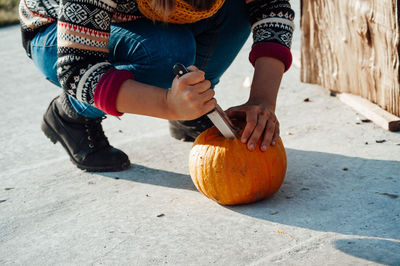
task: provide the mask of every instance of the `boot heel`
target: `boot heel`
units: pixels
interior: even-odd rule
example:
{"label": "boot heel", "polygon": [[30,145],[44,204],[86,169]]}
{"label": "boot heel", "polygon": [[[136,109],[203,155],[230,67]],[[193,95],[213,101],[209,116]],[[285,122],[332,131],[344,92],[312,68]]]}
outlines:
{"label": "boot heel", "polygon": [[170,122],[169,124],[169,128],[170,134],[175,139],[187,142],[193,142],[194,140],[195,139],[189,136],[180,128],[179,128],[174,124]]}
{"label": "boot heel", "polygon": [[41,124],[41,129],[44,133],[50,140],[53,144],[56,144],[58,142],[57,135],[47,124],[44,120],[43,120]]}

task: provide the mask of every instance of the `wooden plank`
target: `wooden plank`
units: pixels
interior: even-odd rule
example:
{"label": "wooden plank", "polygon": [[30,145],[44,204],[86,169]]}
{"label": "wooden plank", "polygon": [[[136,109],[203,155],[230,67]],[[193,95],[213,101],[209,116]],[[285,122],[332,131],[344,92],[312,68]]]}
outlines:
{"label": "wooden plank", "polygon": [[359,95],[377,104],[385,110],[400,117],[400,91],[399,74],[400,68],[399,51],[400,33],[398,17],[398,8],[396,0],[320,0],[314,1],[302,0],[301,29],[302,38],[301,57],[301,81],[320,85],[328,90]]}
{"label": "wooden plank", "polygon": [[341,101],[345,103],[364,116],[372,121],[379,126],[387,130],[392,131],[400,131],[400,118],[384,110],[377,105],[372,103],[365,99],[359,96],[346,93],[341,93],[336,95]]}

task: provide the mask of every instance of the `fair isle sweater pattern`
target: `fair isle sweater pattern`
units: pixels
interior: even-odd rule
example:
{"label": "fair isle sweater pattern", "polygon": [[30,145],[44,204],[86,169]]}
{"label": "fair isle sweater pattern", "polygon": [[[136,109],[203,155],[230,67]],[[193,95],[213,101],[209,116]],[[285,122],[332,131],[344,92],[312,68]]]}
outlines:
{"label": "fair isle sweater pattern", "polygon": [[254,1],[248,4],[248,10],[252,26],[254,44],[265,41],[278,43],[290,49],[294,27],[293,18],[294,20],[294,13],[289,2],[290,1],[281,1],[278,0],[274,1]]}
{"label": "fair isle sweater pattern", "polygon": [[[143,17],[135,0],[59,0],[20,0],[19,11],[24,47],[41,28],[57,21],[57,45],[58,52],[57,73],[61,86],[70,95],[79,100],[95,106],[113,115],[121,115],[113,108],[102,108],[105,104],[95,103],[95,94],[115,100],[115,91],[120,89],[114,87],[114,96],[108,97],[108,88],[103,88],[105,84],[110,84],[105,79],[115,80],[118,75],[127,79],[133,77],[120,70],[116,70],[108,60],[108,51],[107,46],[110,35],[110,26],[112,22],[121,22],[132,21]],[[259,56],[270,55],[282,60],[288,69],[290,65],[290,48],[294,26],[293,22],[294,13],[288,0],[247,0],[247,8],[252,27],[254,43],[250,60],[254,61]],[[264,51],[268,48],[268,44],[272,44],[280,50],[276,55]],[[122,80],[117,83],[122,84]]]}

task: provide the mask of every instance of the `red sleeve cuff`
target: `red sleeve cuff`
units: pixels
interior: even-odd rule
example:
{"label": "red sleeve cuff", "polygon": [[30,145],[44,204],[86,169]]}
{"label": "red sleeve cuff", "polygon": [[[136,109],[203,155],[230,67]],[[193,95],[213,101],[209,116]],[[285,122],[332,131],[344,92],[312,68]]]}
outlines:
{"label": "red sleeve cuff", "polygon": [[272,57],[277,59],[283,62],[285,66],[285,72],[289,69],[292,63],[292,55],[290,51],[287,47],[280,44],[275,43],[271,42],[261,42],[254,45],[253,46],[249,56],[249,59],[253,66],[255,65],[255,61],[260,57]]}
{"label": "red sleeve cuff", "polygon": [[100,79],[95,89],[94,98],[94,102],[97,108],[111,115],[117,116],[121,116],[123,113],[118,112],[116,109],[116,100],[121,86],[126,80],[130,79],[134,79],[133,73],[127,70],[122,70],[112,69],[104,74]]}

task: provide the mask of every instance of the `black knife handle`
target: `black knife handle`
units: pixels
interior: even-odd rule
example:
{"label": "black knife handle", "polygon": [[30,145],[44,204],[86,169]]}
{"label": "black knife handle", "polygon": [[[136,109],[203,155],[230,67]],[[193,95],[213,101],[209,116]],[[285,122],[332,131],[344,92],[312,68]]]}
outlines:
{"label": "black knife handle", "polygon": [[174,74],[180,76],[178,77],[182,77],[185,74],[190,72],[184,65],[180,63],[176,63],[173,67],[173,72]]}

